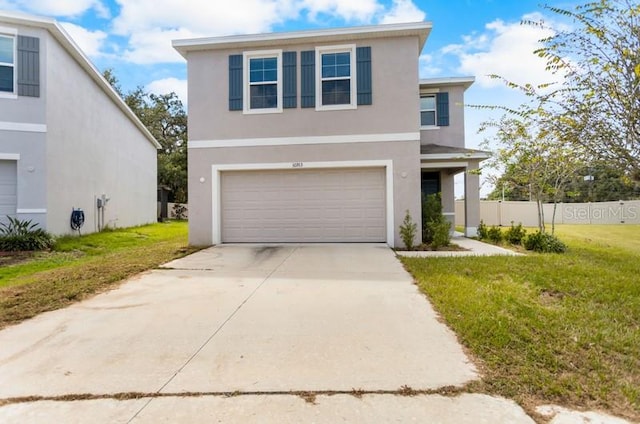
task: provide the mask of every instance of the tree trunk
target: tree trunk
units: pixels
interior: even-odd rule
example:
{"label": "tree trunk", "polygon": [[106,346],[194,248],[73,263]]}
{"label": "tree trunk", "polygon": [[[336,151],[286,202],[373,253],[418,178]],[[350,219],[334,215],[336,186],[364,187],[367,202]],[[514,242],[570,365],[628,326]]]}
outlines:
{"label": "tree trunk", "polygon": [[545,232],[544,213],[542,201],[538,198],[536,201],[538,216],[538,224],[540,232],[544,233]]}

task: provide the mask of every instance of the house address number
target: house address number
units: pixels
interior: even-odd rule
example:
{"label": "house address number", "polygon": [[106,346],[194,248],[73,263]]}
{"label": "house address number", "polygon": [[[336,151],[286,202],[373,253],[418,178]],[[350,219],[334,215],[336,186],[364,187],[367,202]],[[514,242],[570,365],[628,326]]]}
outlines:
{"label": "house address number", "polygon": [[304,167],[304,163],[302,162],[293,162],[292,165],[293,168],[299,168]]}

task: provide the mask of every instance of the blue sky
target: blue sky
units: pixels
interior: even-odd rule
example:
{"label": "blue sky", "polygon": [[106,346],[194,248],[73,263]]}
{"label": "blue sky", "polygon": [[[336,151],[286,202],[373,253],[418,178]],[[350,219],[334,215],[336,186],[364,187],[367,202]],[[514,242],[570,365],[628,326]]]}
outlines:
{"label": "blue sky", "polygon": [[[470,104],[499,104],[516,105],[524,99],[485,75],[498,74],[520,83],[548,83],[551,77],[544,71],[544,63],[532,53],[541,37],[550,35],[552,31],[519,24],[522,19],[544,20],[547,27],[556,28],[568,25],[542,9],[541,3],[567,8],[577,4],[574,0],[557,1],[523,0],[223,0],[0,0],[0,9],[23,12],[56,18],[99,69],[113,69],[124,90],[128,91],[140,86],[151,92],[162,93],[174,91],[186,102],[186,63],[171,47],[171,39],[278,31],[284,31],[396,22],[431,21],[434,27],[420,58],[420,77],[475,76],[477,81],[466,93],[466,102]],[[480,123],[493,115],[485,110],[466,109],[466,138],[468,147],[477,147],[483,138],[475,133]],[[485,183],[483,191],[489,190]]]}

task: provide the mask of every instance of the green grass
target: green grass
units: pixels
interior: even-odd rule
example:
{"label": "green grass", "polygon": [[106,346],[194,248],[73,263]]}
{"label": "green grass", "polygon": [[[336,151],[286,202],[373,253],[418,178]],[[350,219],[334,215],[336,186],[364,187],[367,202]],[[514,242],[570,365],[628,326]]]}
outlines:
{"label": "green grass", "polygon": [[112,287],[122,280],[143,271],[154,268],[163,263],[185,255],[195,250],[187,247],[187,222],[169,222],[125,229],[112,230],[80,237],[65,237],[58,240],[53,251],[35,254],[27,259],[14,264],[0,266],[0,328],[34,316],[42,312],[59,308]]}
{"label": "green grass", "polygon": [[558,226],[556,234],[570,246],[566,254],[530,254],[520,257],[404,258],[403,262],[445,320],[478,360],[484,375],[483,381],[474,388],[513,398],[526,407],[548,402],[587,408],[601,408],[635,420],[640,419],[640,226],[586,226]]}

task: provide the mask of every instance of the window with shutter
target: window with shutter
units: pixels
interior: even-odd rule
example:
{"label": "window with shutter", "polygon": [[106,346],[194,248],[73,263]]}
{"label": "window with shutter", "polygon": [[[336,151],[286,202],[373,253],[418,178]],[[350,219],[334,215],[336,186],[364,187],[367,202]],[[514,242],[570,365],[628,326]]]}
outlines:
{"label": "window with shutter", "polygon": [[372,105],[372,79],[371,56],[371,47],[358,47],[356,50],[357,72],[357,105]]}
{"label": "window with shutter", "polygon": [[315,62],[316,54],[314,50],[309,51],[301,51],[301,108],[312,108],[316,106],[315,97],[316,92],[315,87]]}
{"label": "window with shutter", "polygon": [[35,37],[21,36],[17,36],[17,60],[18,66],[17,73],[17,91],[19,96],[40,97],[40,87],[39,42],[39,38]]}
{"label": "window with shutter", "polygon": [[236,111],[243,110],[243,55],[230,55],[229,58],[229,111]]}
{"label": "window with shutter", "polygon": [[355,48],[354,44],[344,46],[329,46],[316,48],[316,73],[317,77],[316,92],[316,110],[352,109],[356,108],[356,89],[357,85]]}
{"label": "window with shutter", "polygon": [[449,92],[441,92],[436,94],[437,119],[437,126],[449,126]]}
{"label": "window with shutter", "polygon": [[297,52],[283,52],[283,108],[297,108]]}
{"label": "window with shutter", "polygon": [[15,36],[6,34],[0,34],[0,94],[7,94],[12,95],[16,93],[16,75],[15,54],[16,56]]}
{"label": "window with shutter", "polygon": [[244,105],[243,109],[244,113],[275,113],[282,112],[283,107],[282,64],[282,50],[273,50],[271,51],[263,51],[245,52],[243,55],[244,59],[243,64]]}

